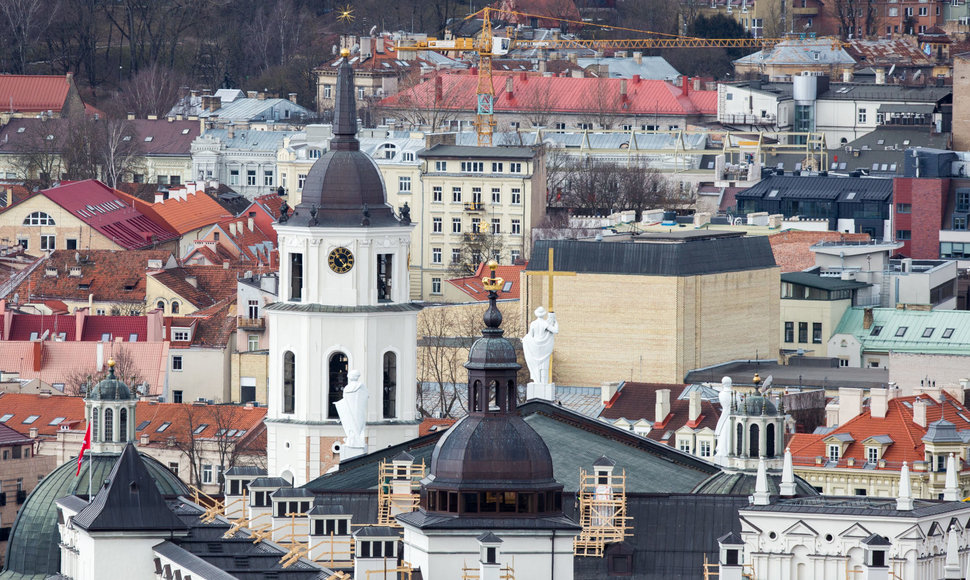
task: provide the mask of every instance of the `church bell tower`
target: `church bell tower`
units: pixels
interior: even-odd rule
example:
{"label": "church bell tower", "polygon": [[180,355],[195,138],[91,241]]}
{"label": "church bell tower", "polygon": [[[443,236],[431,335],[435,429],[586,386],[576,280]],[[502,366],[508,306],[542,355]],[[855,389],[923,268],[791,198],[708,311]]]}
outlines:
{"label": "church bell tower", "polygon": [[268,463],[270,476],[284,476],[298,486],[326,472],[339,461],[339,448],[344,435],[335,404],[343,395],[350,371],[357,370],[368,393],[365,436],[368,452],[417,436],[416,391],[416,334],[418,306],[409,303],[408,264],[412,226],[406,207],[398,217],[386,201],[383,181],[374,160],[359,150],[352,69],[346,55],[339,66],[333,133],[329,151],[314,163],[305,181],[301,203],[290,213],[285,204],[276,226],[280,256],[280,300],[267,308],[269,335]]}

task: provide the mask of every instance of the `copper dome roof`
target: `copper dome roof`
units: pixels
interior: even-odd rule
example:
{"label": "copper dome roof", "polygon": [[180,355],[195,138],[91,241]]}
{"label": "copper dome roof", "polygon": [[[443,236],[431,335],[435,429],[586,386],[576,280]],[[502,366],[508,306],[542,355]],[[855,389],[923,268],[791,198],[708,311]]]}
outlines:
{"label": "copper dome roof", "polygon": [[304,184],[301,201],[289,221],[293,225],[331,227],[350,227],[399,225],[392,209],[386,202],[384,184],[376,164],[369,156],[359,150],[359,142],[356,137],[357,125],[353,77],[353,70],[345,57],[338,68],[333,130],[334,136],[330,142],[330,150],[314,163],[307,175]]}

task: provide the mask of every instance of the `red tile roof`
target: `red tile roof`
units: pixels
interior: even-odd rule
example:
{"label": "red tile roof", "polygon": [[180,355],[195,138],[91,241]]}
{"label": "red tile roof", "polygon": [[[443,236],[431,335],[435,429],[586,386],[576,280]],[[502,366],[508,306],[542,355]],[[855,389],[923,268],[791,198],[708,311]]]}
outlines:
{"label": "red tile roof", "polygon": [[160,394],[163,388],[168,362],[169,343],[163,341],[155,342],[117,342],[103,343],[88,341],[58,342],[52,341],[37,342],[10,341],[0,345],[0,369],[10,372],[19,372],[21,379],[39,379],[50,384],[61,382],[67,383],[67,379],[76,373],[97,374],[106,369],[97,367],[100,348],[102,365],[112,356],[116,356],[123,349],[130,358],[134,367],[150,386],[150,394]]}
{"label": "red tile roof", "polygon": [[180,234],[184,234],[202,227],[214,224],[230,216],[226,210],[202,190],[188,192],[183,196],[171,193],[169,198],[159,203],[151,204],[152,210],[174,230]]}
{"label": "red tile roof", "polygon": [[[76,250],[57,250],[25,280],[15,289],[23,302],[49,299],[77,301],[88,301],[88,297],[93,294],[93,300],[99,302],[143,303],[145,299],[146,273],[149,269],[149,260],[158,260],[164,265],[172,256],[171,252],[164,250],[119,251],[115,250],[85,250],[81,255],[82,260],[78,262],[75,257]],[[47,276],[48,268],[56,268],[58,276]],[[72,268],[79,268],[81,276],[70,276]]]}
{"label": "red tile roof", "polygon": [[[169,327],[191,328],[191,341],[171,341],[171,348],[208,347],[223,348],[227,345],[232,334],[236,329],[235,306],[235,297],[224,299],[211,306],[184,317],[169,317],[165,323]],[[166,335],[171,336],[171,330]]]}
{"label": "red tile roof", "polygon": [[[268,410],[264,407],[254,407],[227,405],[202,405],[171,403],[153,403],[140,401],[136,404],[137,436],[149,435],[149,445],[167,445],[169,437],[174,436],[179,440],[185,441],[193,432],[205,423],[206,427],[194,435],[196,439],[209,439],[224,436],[236,438],[240,445],[257,438],[265,428],[263,421]],[[31,427],[37,427],[40,436],[54,437],[65,423],[78,431],[86,429],[83,398],[68,396],[50,396],[10,393],[0,393],[0,417],[9,414],[14,415],[3,424],[20,433],[27,433]],[[32,423],[24,425],[23,421],[34,415],[39,416]],[[170,423],[162,432],[157,429],[166,423]],[[63,418],[57,425],[50,425],[58,418]],[[221,429],[227,429],[225,433],[220,434]]]}
{"label": "red tile roof", "polygon": [[424,418],[419,426],[419,436],[424,436],[436,432],[450,428],[458,419],[446,418],[441,419],[431,418]]}
{"label": "red tile roof", "polygon": [[[488,277],[490,273],[483,261],[472,276],[449,279],[446,281],[476,301],[484,301],[488,299],[488,292],[483,288],[482,278]],[[496,276],[504,280],[503,288],[498,294],[499,299],[518,299],[520,295],[520,273],[527,267],[523,265],[501,265],[496,268]],[[504,288],[511,283],[510,289],[506,292]]]}
{"label": "red tile roof", "polygon": [[67,99],[71,83],[69,75],[15,75],[1,74],[0,79],[0,102],[4,111],[30,112],[61,111]]}
{"label": "red tile roof", "polygon": [[[37,427],[39,435],[51,437],[55,436],[64,423],[80,422],[80,429],[86,428],[84,402],[81,397],[63,396],[49,396],[29,394],[9,393],[0,393],[0,418],[12,413],[12,417],[2,424],[22,434],[28,434],[31,427]],[[30,416],[38,416],[30,423],[24,423]]]}
{"label": "red tile roof", "polygon": [[136,335],[136,341],[147,341],[148,318],[144,316],[85,316],[81,340],[88,341],[100,341],[104,335],[109,335],[111,341],[120,340],[128,343],[132,335]]}
{"label": "red tile roof", "polygon": [[118,193],[97,180],[85,180],[45,190],[40,192],[115,243],[126,249],[142,249],[151,247],[155,244],[176,239],[177,235],[164,225],[153,220],[134,207]]}
{"label": "red tile roof", "polygon": [[[497,72],[492,75],[495,96],[493,108],[495,112],[524,112],[540,107],[556,113],[588,113],[593,109],[614,106],[626,115],[717,115],[717,91],[690,91],[685,96],[681,88],[662,80],[625,81],[621,79],[594,78],[550,77],[521,74],[502,74]],[[475,110],[478,75],[463,73],[441,73],[406,90],[382,100],[380,105],[389,108],[411,108],[433,102],[437,108],[450,110]],[[621,82],[627,85],[627,100],[621,100]],[[512,79],[512,97],[506,91],[506,79]],[[435,100],[436,84],[441,95]]]}
{"label": "red tile roof", "polygon": [[[181,268],[173,268],[149,274],[156,281],[177,294],[199,309],[205,308],[226,299],[235,297],[237,290],[236,281],[241,271],[239,267],[225,268],[221,265],[216,266],[204,265],[188,265]],[[192,284],[187,280],[191,277],[195,277],[196,285]]]}
{"label": "red tile roof", "polygon": [[[645,436],[653,440],[663,442],[671,446],[675,445],[675,438],[671,437],[665,440],[663,435],[668,431],[675,431],[689,422],[689,400],[677,399],[686,386],[681,384],[639,383],[626,382],[605,406],[599,417],[614,420],[622,418],[632,423],[644,419],[651,423],[655,422],[656,414],[655,407],[658,390],[670,389],[670,413],[661,428],[654,428]],[[709,428],[714,431],[720,415],[719,408],[710,402],[702,399],[701,404],[701,417],[689,427],[696,429]]]}
{"label": "red tile roof", "polygon": [[882,457],[886,462],[886,467],[876,469],[899,470],[903,461],[907,461],[911,465],[916,461],[925,461],[923,438],[928,429],[914,422],[912,404],[918,397],[927,402],[926,415],[927,425],[942,418],[954,424],[957,430],[970,429],[970,410],[944,392],[940,402],[926,395],[918,395],[894,398],[889,401],[885,418],[872,417],[871,408],[864,409],[862,413],[826,434],[794,434],[789,444],[795,465],[816,465],[816,456],[828,457],[826,439],[838,434],[849,434],[853,440],[844,449],[837,467],[848,467],[847,459],[852,458],[856,461],[853,467],[861,469],[866,462],[866,440],[872,436],[889,435],[894,442],[886,447]]}
{"label": "red tile roof", "polygon": [[768,237],[776,261],[782,272],[795,272],[802,271],[815,265],[815,255],[809,248],[814,244],[825,241],[868,241],[871,237],[867,234],[843,233],[826,231],[824,232],[787,230]]}
{"label": "red tile roof", "polygon": [[[48,332],[48,338],[53,339],[63,333],[65,334],[65,340],[72,341],[76,339],[76,323],[74,315],[47,315],[13,314],[9,336],[0,336],[3,340],[22,341],[30,341],[33,334],[35,340]],[[2,329],[0,329],[0,335],[2,335]]]}

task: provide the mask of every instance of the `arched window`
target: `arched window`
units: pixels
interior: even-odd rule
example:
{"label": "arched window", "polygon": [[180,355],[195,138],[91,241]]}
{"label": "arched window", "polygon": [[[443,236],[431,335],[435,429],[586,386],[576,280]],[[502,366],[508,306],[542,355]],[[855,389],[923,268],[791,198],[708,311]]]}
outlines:
{"label": "arched window", "polygon": [[283,413],[290,414],[294,412],[295,402],[295,356],[293,352],[289,351],[284,353],[283,362]]}
{"label": "arched window", "polygon": [[488,383],[488,408],[485,410],[490,411],[499,410],[500,402],[498,398],[498,381],[493,380]]}
{"label": "arched window", "polygon": [[383,156],[384,159],[393,159],[396,153],[396,146],[392,143],[386,143],[382,146]]}
{"label": "arched window", "polygon": [[165,303],[163,300],[159,300],[156,304],[156,308],[160,310],[164,311],[165,307]]}
{"label": "arched window", "polygon": [[477,380],[473,382],[472,391],[472,411],[478,412],[482,411],[481,396],[481,381]]}
{"label": "arched window", "polygon": [[112,429],[113,425],[113,412],[110,408],[104,410],[104,423],[103,440],[107,442],[113,441]]}
{"label": "arched window", "polygon": [[743,446],[744,436],[743,425],[740,423],[738,423],[736,429],[736,439],[735,443],[736,449],[735,456],[743,456]]}
{"label": "arched window", "polygon": [[385,352],[383,359],[383,418],[396,418],[396,398],[397,376],[397,355],[393,352]]}
{"label": "arched window", "polygon": [[758,424],[751,424],[749,430],[749,457],[755,458],[760,456],[760,429]]}
{"label": "arched window", "polygon": [[94,441],[100,441],[99,420],[99,414],[100,412],[98,408],[92,408],[91,417],[92,424],[91,427],[91,431]]}
{"label": "arched window", "polygon": [[508,388],[507,392],[508,400],[508,410],[514,410],[517,406],[518,401],[517,398],[517,389],[515,381],[511,380],[508,383]]}
{"label": "arched window", "polygon": [[30,214],[24,219],[23,225],[31,226],[46,225],[55,225],[54,219],[47,213],[38,211]]}
{"label": "arched window", "polygon": [[768,458],[774,458],[776,453],[775,436],[775,426],[773,423],[769,423],[766,427],[766,445],[765,456]]}
{"label": "arched window", "polygon": [[171,306],[171,313],[174,314],[179,314],[180,312],[180,305],[178,301],[172,301]]}
{"label": "arched window", "polygon": [[119,433],[121,442],[127,442],[129,439],[127,431],[128,424],[127,409],[121,408],[119,411]]}
{"label": "arched window", "polygon": [[335,352],[329,357],[328,372],[329,381],[328,396],[328,418],[333,419],[339,418],[335,405],[335,403],[343,397],[343,388],[347,385],[348,363],[348,358],[343,352]]}

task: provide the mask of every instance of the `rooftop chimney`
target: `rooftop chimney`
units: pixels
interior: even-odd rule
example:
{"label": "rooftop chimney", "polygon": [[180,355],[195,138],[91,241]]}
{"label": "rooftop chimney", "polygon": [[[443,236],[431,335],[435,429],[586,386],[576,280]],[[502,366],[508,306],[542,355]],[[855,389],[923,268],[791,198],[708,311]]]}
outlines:
{"label": "rooftop chimney", "polygon": [[913,401],[913,421],[925,429],[927,426],[927,404],[924,398],[918,397]]}
{"label": "rooftop chimney", "polygon": [[661,389],[656,392],[655,415],[655,424],[663,424],[670,412],[670,389]]}
{"label": "rooftop chimney", "polygon": [[875,84],[882,85],[886,84],[886,73],[885,69],[881,67],[877,67],[875,70]]}
{"label": "rooftop chimney", "polygon": [[198,288],[198,280],[196,276],[192,275],[185,277],[185,281],[189,284],[195,288]]}
{"label": "rooftop chimney", "polygon": [[604,405],[608,403],[613,397],[619,389],[620,382],[614,382],[606,381],[601,384],[601,401]]}
{"label": "rooftop chimney", "polygon": [[885,418],[887,413],[888,403],[888,391],[884,388],[870,388],[870,406],[871,416],[874,418]]}
{"label": "rooftop chimney", "polygon": [[838,421],[839,425],[843,425],[847,422],[860,414],[862,409],[863,392],[862,389],[856,388],[841,387],[838,392],[839,394],[839,402]]}
{"label": "rooftop chimney", "polygon": [[622,101],[626,101],[628,96],[627,79],[620,79],[620,90],[619,88],[621,99]]}
{"label": "rooftop chimney", "polygon": [[230,222],[229,225],[229,232],[231,237],[235,237],[236,235],[236,226],[235,222]]}
{"label": "rooftop chimney", "polygon": [[632,53],[634,62],[638,65],[642,64],[642,52],[634,52]]}
{"label": "rooftop chimney", "polygon": [[250,232],[254,231],[254,218],[251,211],[251,213],[248,217],[248,221],[247,226],[248,224],[248,229]]}
{"label": "rooftop chimney", "polygon": [[292,93],[288,93],[288,100],[294,104],[298,104],[297,99],[298,94],[294,92],[290,92]]}
{"label": "rooftop chimney", "polygon": [[135,120],[135,113],[131,112],[128,112],[127,115],[127,120]]}
{"label": "rooftop chimney", "polygon": [[506,93],[506,99],[513,99],[513,78],[511,75],[506,78],[506,85],[505,89]]}
{"label": "rooftop chimney", "polygon": [[701,414],[701,392],[694,390],[689,393],[689,422],[693,423],[697,421]]}

